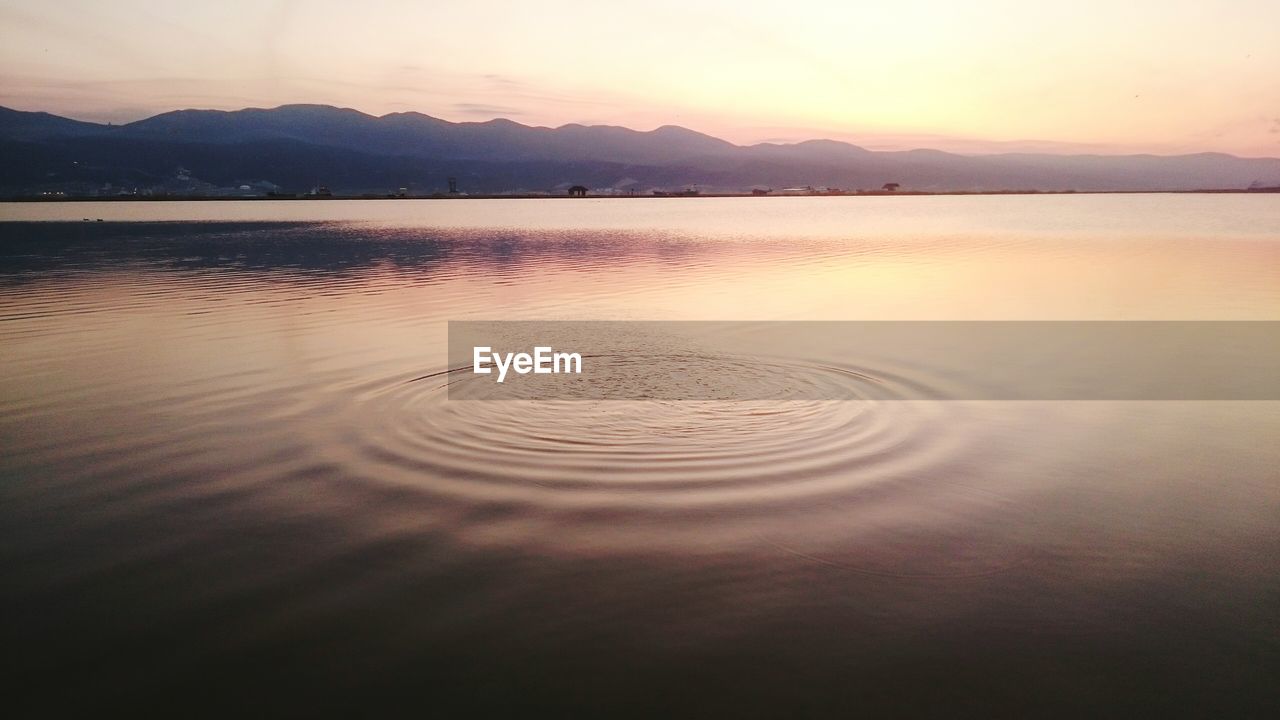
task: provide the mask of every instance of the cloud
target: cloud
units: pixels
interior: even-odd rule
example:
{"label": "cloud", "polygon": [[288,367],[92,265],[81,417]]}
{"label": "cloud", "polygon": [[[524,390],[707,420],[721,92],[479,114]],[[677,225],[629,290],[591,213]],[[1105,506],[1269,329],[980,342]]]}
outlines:
{"label": "cloud", "polygon": [[525,114],[522,110],[513,107],[475,103],[462,102],[451,105],[456,112],[467,115],[498,116],[517,116]]}
{"label": "cloud", "polygon": [[483,79],[487,81],[494,86],[505,89],[512,89],[522,87],[526,84],[521,81],[502,74],[489,73],[482,75]]}

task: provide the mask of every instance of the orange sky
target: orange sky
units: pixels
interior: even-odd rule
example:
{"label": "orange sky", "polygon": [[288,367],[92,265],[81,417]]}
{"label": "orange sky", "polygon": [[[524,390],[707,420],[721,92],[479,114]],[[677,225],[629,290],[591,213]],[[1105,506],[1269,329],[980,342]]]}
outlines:
{"label": "orange sky", "polygon": [[481,120],[502,116],[530,124],[605,123],[647,129],[672,122],[739,142],[833,137],[875,148],[934,147],[958,151],[1026,150],[1172,153],[1212,150],[1252,156],[1280,156],[1280,6],[1275,0],[1044,3],[1019,1],[735,2],[364,2],[79,2],[37,3],[0,0],[0,105],[118,123],[181,107],[237,108],[310,101],[351,107],[375,114],[412,109],[452,120]]}

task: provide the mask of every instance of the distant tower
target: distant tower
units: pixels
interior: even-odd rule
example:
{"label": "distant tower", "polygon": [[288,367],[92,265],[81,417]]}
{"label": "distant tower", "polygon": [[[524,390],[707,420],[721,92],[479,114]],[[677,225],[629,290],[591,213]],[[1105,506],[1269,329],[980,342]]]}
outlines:
{"label": "distant tower", "polygon": [[457,185],[457,179],[454,177],[448,177],[449,194],[458,194]]}

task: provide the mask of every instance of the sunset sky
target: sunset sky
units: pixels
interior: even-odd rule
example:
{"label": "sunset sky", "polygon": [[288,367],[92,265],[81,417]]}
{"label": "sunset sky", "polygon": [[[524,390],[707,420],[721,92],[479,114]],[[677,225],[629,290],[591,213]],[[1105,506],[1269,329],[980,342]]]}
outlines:
{"label": "sunset sky", "polygon": [[528,124],[617,124],[642,129],[675,123],[741,143],[833,137],[875,148],[933,147],[957,151],[1027,150],[1173,153],[1212,150],[1252,156],[1280,156],[1280,2],[1270,0],[1125,2],[1085,0],[1051,3],[1017,1],[733,2],[360,2],[108,2],[0,0],[0,105],[119,123],[181,107],[233,109],[305,102],[347,106],[374,114],[414,110],[451,120],[513,119]]}

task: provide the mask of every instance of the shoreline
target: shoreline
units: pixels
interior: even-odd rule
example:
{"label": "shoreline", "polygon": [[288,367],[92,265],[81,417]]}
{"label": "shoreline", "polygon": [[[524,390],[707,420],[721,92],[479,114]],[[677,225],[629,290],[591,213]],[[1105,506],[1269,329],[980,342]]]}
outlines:
{"label": "shoreline", "polygon": [[508,199],[513,200],[644,200],[718,198],[769,198],[943,196],[1072,195],[1139,194],[1280,194],[1280,187],[1249,189],[1141,190],[1020,190],[972,191],[866,191],[793,194],[703,193],[695,195],[589,195],[582,197],[563,195],[517,194],[440,194],[403,196],[366,194],[354,195],[309,196],[305,195],[221,197],[193,195],[139,196],[128,195],[99,197],[44,197],[14,196],[0,198],[0,202],[27,203],[138,202],[182,202],[277,201],[288,202],[311,201],[317,202],[363,200],[393,201],[398,200],[443,200],[447,201]]}

